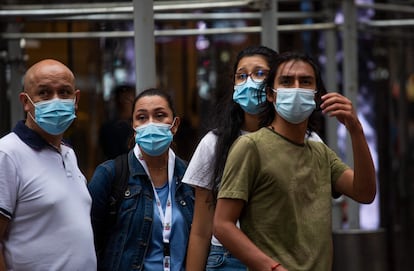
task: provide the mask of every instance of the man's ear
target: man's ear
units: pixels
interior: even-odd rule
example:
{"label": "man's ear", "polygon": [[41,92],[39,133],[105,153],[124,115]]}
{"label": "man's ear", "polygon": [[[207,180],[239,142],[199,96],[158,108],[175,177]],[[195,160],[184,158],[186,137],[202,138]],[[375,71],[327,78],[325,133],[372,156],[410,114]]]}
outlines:
{"label": "man's ear", "polygon": [[26,94],[23,90],[19,95],[19,99],[23,106],[24,111],[26,112],[30,111],[31,102],[30,102],[28,97],[27,96],[27,92]]}
{"label": "man's ear", "polygon": [[175,135],[177,133],[179,125],[180,125],[180,119],[179,117],[175,117],[174,125],[171,129],[172,134]]}
{"label": "man's ear", "polygon": [[75,110],[79,109],[78,108],[78,106],[80,98],[80,91],[78,88],[75,92],[75,99],[76,97],[75,104]]}
{"label": "man's ear", "polygon": [[267,87],[266,90],[266,96],[268,101],[272,103],[274,103],[276,100],[276,93],[269,87]]}

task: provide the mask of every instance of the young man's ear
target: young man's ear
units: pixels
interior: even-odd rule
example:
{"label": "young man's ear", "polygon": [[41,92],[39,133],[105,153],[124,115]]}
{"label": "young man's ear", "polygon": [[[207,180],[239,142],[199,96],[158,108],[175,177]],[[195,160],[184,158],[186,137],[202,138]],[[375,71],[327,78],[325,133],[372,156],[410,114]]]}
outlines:
{"label": "young man's ear", "polygon": [[266,95],[267,99],[269,102],[274,103],[276,100],[276,94],[270,87],[266,87]]}

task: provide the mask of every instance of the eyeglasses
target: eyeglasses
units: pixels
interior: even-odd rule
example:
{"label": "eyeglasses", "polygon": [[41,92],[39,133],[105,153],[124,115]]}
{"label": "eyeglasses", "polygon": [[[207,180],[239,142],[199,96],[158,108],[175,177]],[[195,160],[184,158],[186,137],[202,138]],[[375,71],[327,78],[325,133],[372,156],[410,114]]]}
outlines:
{"label": "eyeglasses", "polygon": [[250,77],[254,82],[259,83],[263,82],[267,76],[269,72],[268,70],[258,70],[250,73],[243,73],[245,72],[237,73],[235,74],[235,78],[234,78],[236,86],[237,85],[242,85],[246,83],[248,77]]}

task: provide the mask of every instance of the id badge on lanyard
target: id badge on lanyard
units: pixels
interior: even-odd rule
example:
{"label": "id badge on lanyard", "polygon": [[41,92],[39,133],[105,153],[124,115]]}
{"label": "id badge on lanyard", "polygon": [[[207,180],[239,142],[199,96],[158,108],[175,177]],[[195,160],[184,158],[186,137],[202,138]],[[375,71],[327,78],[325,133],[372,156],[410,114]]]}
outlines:
{"label": "id badge on lanyard", "polygon": [[169,189],[168,197],[165,210],[165,215],[163,211],[161,204],[158,204],[159,200],[158,195],[156,195],[157,205],[158,209],[160,213],[160,217],[162,222],[163,228],[163,233],[162,231],[163,239],[163,267],[164,271],[170,271],[171,261],[170,248],[170,244],[169,242],[171,230],[172,214],[171,196],[171,192]]}
{"label": "id badge on lanyard", "polygon": [[[156,203],[163,229],[162,228],[163,244],[163,271],[170,271],[171,265],[170,242],[170,238],[172,223],[172,194],[171,187],[173,178],[175,155],[171,150],[169,150],[168,173],[168,196],[165,209],[165,214],[164,212],[157,192],[151,180],[151,182]],[[150,176],[147,166],[145,162],[142,158],[139,148],[136,146],[134,149],[134,153],[137,158],[142,165],[148,176]]]}
{"label": "id badge on lanyard", "polygon": [[164,271],[170,271],[170,245],[171,244],[163,242],[164,247],[163,252],[164,256],[163,261],[163,267]]}
{"label": "id badge on lanyard", "polygon": [[169,177],[168,185],[169,189],[168,194],[165,210],[164,212],[159,198],[154,186],[153,185],[154,194],[158,211],[159,211],[160,219],[162,223],[163,249],[163,271],[170,271],[171,265],[170,242],[169,243],[170,238],[172,223],[172,206],[171,195],[172,173]]}

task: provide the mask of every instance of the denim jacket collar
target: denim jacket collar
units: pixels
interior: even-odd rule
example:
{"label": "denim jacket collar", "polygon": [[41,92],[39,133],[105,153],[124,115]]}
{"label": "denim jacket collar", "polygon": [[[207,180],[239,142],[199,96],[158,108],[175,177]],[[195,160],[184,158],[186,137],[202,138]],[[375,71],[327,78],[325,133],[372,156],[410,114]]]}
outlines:
{"label": "denim jacket collar", "polygon": [[[139,175],[141,176],[145,176],[147,175],[144,169],[141,164],[142,163],[133,163],[132,161],[136,160],[137,159],[134,154],[133,150],[131,150],[128,154],[128,160],[130,172],[131,176],[135,176]],[[178,178],[180,181],[183,177],[185,172],[185,168],[176,163],[175,162],[174,174],[174,178]],[[185,162],[176,156],[176,160],[178,159],[185,163]]]}

